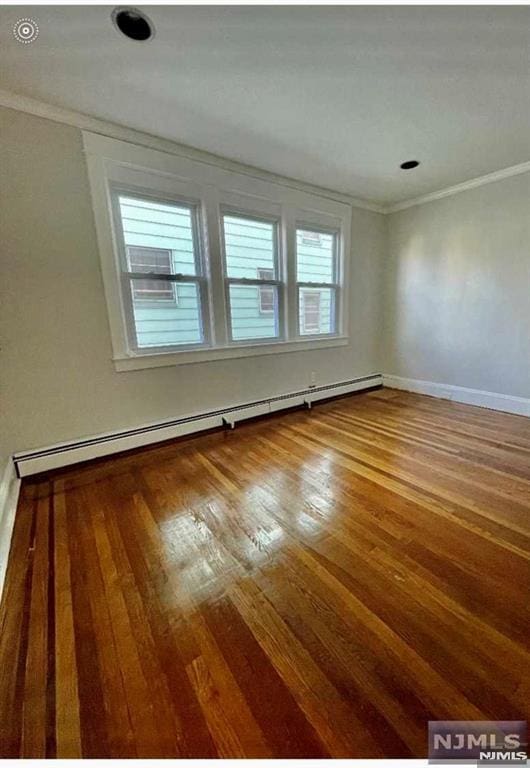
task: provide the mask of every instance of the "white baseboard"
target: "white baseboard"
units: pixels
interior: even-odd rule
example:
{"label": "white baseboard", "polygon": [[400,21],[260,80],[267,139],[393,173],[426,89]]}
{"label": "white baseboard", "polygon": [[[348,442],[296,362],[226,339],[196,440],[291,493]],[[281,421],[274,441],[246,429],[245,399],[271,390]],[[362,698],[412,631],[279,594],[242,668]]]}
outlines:
{"label": "white baseboard", "polygon": [[15,465],[12,459],[10,458],[0,479],[0,600],[2,596],[7,566],[15,517],[21,482],[17,475]]}
{"label": "white baseboard", "polygon": [[406,378],[388,374],[383,374],[383,384],[388,387],[428,395],[439,398],[510,413],[530,417],[530,399],[458,386],[427,381]]}
{"label": "white baseboard", "polygon": [[213,411],[193,414],[168,421],[154,423],[126,430],[112,432],[15,454],[14,459],[18,474],[22,477],[54,469],[194,433],[222,426],[226,424],[232,425],[241,420],[295,406],[309,405],[319,400],[368,389],[382,385],[382,374],[373,374],[368,376],[274,396],[253,402],[235,404]]}

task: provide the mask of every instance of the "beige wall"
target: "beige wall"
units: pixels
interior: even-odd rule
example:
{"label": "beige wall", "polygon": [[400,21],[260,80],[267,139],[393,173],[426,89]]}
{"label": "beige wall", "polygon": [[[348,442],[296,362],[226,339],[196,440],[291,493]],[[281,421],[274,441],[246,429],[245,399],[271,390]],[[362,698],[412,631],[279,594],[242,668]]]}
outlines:
{"label": "beige wall", "polygon": [[79,130],[12,110],[0,109],[1,160],[0,165],[0,229],[2,302],[0,308],[0,383],[1,391],[0,467],[9,453],[53,443],[279,393],[307,386],[313,370],[321,384],[379,371],[380,304],[386,227],[383,215],[354,208],[352,232],[351,341],[348,347],[117,373],[112,365],[110,339],[81,136]]}
{"label": "beige wall", "polygon": [[81,136],[77,129],[0,107],[0,437],[0,468],[13,452],[296,389],[308,386],[311,371],[324,383],[381,371],[401,376],[525,397],[530,397],[530,174],[520,175],[388,216],[357,209],[353,209],[350,332],[348,347],[117,373],[112,364],[110,339]]}
{"label": "beige wall", "polygon": [[388,217],[388,234],[383,344],[384,372],[410,378],[467,387],[515,396],[530,397],[530,172],[393,214]]}

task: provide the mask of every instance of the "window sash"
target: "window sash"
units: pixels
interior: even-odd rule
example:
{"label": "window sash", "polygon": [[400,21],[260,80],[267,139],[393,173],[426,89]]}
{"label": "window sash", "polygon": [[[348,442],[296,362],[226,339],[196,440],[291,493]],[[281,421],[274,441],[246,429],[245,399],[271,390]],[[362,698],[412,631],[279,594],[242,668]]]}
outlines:
{"label": "window sash", "polygon": [[[125,321],[129,347],[137,354],[148,354],[170,352],[177,352],[188,349],[203,349],[210,345],[209,296],[203,245],[201,236],[200,203],[180,198],[141,192],[119,185],[110,188],[120,274],[121,298],[123,304]],[[148,272],[137,272],[130,269],[120,207],[120,196],[141,201],[186,209],[190,211],[192,240],[195,274]],[[175,288],[178,283],[196,283],[199,302],[199,322],[201,330],[201,341],[187,344],[171,344],[149,347],[140,347],[133,305],[133,279],[163,281]]]}
{"label": "window sash", "polygon": [[[340,325],[342,309],[342,294],[343,286],[339,278],[341,271],[340,256],[341,234],[340,230],[317,226],[313,224],[297,221],[295,228],[295,274],[298,278],[298,232],[305,233],[332,236],[332,281],[326,281],[296,280],[296,325],[298,338],[328,338],[339,335],[341,330]],[[303,331],[300,313],[300,292],[302,288],[329,289],[333,297],[333,313],[331,317],[332,331],[324,333],[316,332],[312,334]]]}
{"label": "window sash", "polygon": [[[340,243],[341,231],[334,228],[318,227],[314,224],[306,224],[297,220],[295,234],[295,259],[296,277],[297,283],[309,282],[318,283],[324,285],[339,284],[339,273],[340,265],[339,261]],[[298,235],[299,231],[304,238],[303,233],[330,236],[332,237],[332,279],[328,281],[302,281],[298,279],[298,263],[299,259],[298,248]],[[311,246],[307,241],[305,245]]]}
{"label": "window sash", "polygon": [[[225,293],[227,342],[231,345],[270,343],[282,341],[286,336],[284,327],[285,301],[286,283],[281,278],[284,272],[281,255],[280,232],[281,222],[276,218],[269,217],[247,211],[243,212],[236,209],[220,206],[220,222],[222,259]],[[262,270],[270,270],[278,277],[267,279],[258,276],[254,278],[228,276],[227,251],[225,237],[225,217],[232,217],[252,222],[258,222],[270,224],[273,228],[273,267],[262,267],[257,269],[258,273]],[[232,303],[230,293],[230,286],[247,286],[270,287],[276,298],[276,308],[275,326],[277,333],[273,336],[261,336],[250,337],[240,340],[234,338],[233,325]],[[274,305],[272,311],[263,314],[268,317],[275,315]],[[261,300],[258,295],[258,312]]]}
{"label": "window sash", "polygon": [[[208,292],[208,283],[206,278],[197,276],[148,274],[142,273],[129,273],[125,272],[121,274],[122,296],[126,307],[127,327],[131,347],[137,354],[152,354],[153,351],[162,353],[167,352],[177,352],[188,349],[203,349],[208,347],[210,337],[209,333]],[[149,347],[139,346],[133,306],[133,295],[132,280],[140,278],[157,281],[163,279],[170,285],[175,287],[179,284],[187,285],[192,284],[197,285],[197,289],[199,301],[199,318],[202,340],[198,342],[192,342],[185,344],[172,344]],[[175,305],[178,306],[178,299]]]}

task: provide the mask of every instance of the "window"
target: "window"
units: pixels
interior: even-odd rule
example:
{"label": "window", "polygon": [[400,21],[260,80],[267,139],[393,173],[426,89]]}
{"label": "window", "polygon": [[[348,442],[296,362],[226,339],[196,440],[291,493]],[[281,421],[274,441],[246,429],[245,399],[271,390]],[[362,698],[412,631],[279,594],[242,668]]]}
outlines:
{"label": "window", "polygon": [[321,322],[321,296],[319,292],[312,289],[302,289],[301,294],[301,332],[304,334],[315,334],[320,332]]}
{"label": "window", "polygon": [[118,194],[117,204],[125,257],[123,276],[130,290],[128,297],[132,309],[129,333],[134,347],[140,350],[156,347],[188,346],[203,344],[204,336],[202,282],[196,230],[196,211],[192,206]]}
{"label": "window", "polygon": [[259,340],[279,337],[279,297],[277,229],[277,222],[226,213],[222,216],[225,264],[225,279],[227,290],[230,319],[230,336],[232,341]]}
{"label": "window", "polygon": [[176,154],[83,132],[109,321],[114,364],[118,371],[339,346],[349,343],[346,336],[348,303],[342,299],[346,286],[352,206],[325,193],[319,195],[258,173],[250,175],[223,168],[219,160],[204,162],[183,150]]}
{"label": "window", "polygon": [[[259,287],[259,310],[261,314],[269,314],[274,312],[274,289],[270,286],[265,286],[263,285]],[[274,278],[274,271],[269,269],[262,269],[258,268],[258,278],[261,280],[270,280]]]}
{"label": "window", "polygon": [[[129,269],[131,273],[147,272],[167,275],[171,274],[171,251],[167,250],[143,247],[126,246]],[[158,300],[175,302],[177,294],[175,284],[153,279],[136,280],[133,289],[133,299],[139,301],[147,301]]]}
{"label": "window", "polygon": [[321,234],[318,232],[302,231],[302,240],[303,244],[308,245],[312,245],[321,246]]}
{"label": "window", "polygon": [[298,316],[299,332],[301,336],[328,335],[336,333],[338,308],[338,296],[337,233],[313,230],[304,227],[296,229],[296,260],[298,299]]}

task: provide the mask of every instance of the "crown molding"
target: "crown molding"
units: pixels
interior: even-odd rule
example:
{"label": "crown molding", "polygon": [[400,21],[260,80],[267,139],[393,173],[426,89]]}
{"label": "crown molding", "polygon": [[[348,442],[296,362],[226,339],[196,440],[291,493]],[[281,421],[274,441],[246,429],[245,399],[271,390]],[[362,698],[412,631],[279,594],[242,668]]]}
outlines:
{"label": "crown molding", "polygon": [[201,150],[150,134],[135,130],[119,124],[107,121],[76,111],[54,106],[42,101],[6,90],[0,88],[0,106],[12,109],[102,135],[190,159],[263,180],[274,182],[305,192],[318,195],[365,210],[380,213],[385,213],[385,206],[335,191],[276,174]]}
{"label": "crown molding", "polygon": [[390,214],[460,193],[467,190],[498,181],[530,171],[530,161],[499,170],[440,190],[393,204],[380,204],[280,175],[166,139],[79,112],[59,107],[0,88],[0,106],[23,112],[88,131],[201,162],[252,177],[282,184],[304,192],[315,194],[362,209],[382,214]]}
{"label": "crown molding", "polygon": [[385,206],[383,212],[389,214],[434,201],[491,183],[528,172],[530,172],[530,161],[529,161],[477,177],[469,180],[440,190],[397,203]]}

